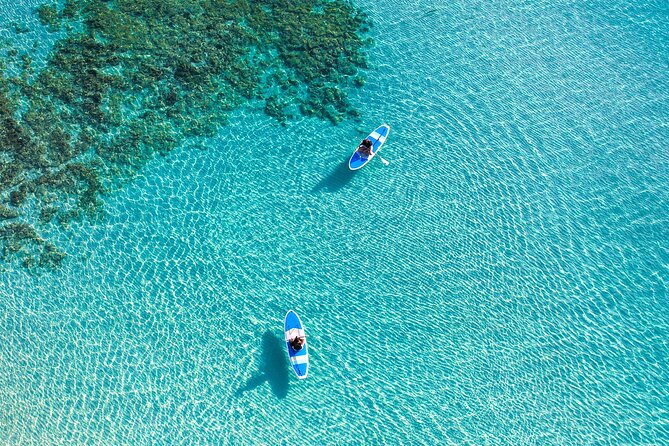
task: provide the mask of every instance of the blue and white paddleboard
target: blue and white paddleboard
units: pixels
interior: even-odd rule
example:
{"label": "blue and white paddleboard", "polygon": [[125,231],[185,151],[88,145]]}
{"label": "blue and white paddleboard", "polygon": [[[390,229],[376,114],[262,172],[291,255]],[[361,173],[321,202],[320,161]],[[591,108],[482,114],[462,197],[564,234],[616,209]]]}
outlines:
{"label": "blue and white paddleboard", "polygon": [[367,137],[372,143],[371,155],[367,156],[360,154],[356,149],[351,157],[349,161],[349,168],[352,170],[358,170],[368,163],[376,154],[379,151],[386,140],[390,131],[390,127],[386,124],[382,124]]}
{"label": "blue and white paddleboard", "polygon": [[306,340],[303,347],[299,351],[295,351],[289,342],[296,336],[305,336],[304,329],[298,316],[293,310],[289,310],[285,317],[284,324],[284,332],[287,350],[291,366],[299,379],[303,379],[307,377],[309,364],[308,347]]}

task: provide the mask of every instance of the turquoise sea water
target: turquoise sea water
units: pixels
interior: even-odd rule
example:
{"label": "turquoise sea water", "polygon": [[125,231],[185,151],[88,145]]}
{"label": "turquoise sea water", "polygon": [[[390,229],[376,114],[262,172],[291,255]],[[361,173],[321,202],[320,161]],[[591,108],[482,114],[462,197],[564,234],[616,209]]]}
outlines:
{"label": "turquoise sea water", "polygon": [[[362,444],[657,445],[669,443],[669,312],[667,303],[669,270],[669,11],[665,2],[416,2],[357,1],[375,22],[367,85],[351,97],[362,106],[361,123],[347,121],[338,126],[307,118],[283,127],[264,115],[241,110],[203,150],[186,147],[148,165],[134,182],[105,201],[108,216],[103,222],[78,224],[60,238],[70,257],[58,272],[35,275],[6,264],[0,275],[0,444]],[[282,317],[291,307],[301,315],[309,336],[311,359],[310,378],[300,383],[289,369],[282,341]],[[382,155],[391,165],[376,162],[352,175],[344,164],[360,138],[383,121],[393,128]],[[35,3],[0,1],[2,24],[20,20]]]}

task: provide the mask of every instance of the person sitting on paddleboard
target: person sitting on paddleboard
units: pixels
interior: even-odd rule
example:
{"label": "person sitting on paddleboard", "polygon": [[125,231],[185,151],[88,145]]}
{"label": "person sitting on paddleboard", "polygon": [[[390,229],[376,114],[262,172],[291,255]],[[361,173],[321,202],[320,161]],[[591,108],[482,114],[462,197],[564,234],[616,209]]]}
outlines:
{"label": "person sitting on paddleboard", "polygon": [[365,138],[361,143],[358,148],[357,151],[362,155],[366,156],[370,156],[372,153],[372,142],[367,138]]}
{"label": "person sitting on paddleboard", "polygon": [[291,347],[296,351],[300,351],[303,347],[305,342],[305,337],[296,336],[296,337],[291,340],[290,343]]}

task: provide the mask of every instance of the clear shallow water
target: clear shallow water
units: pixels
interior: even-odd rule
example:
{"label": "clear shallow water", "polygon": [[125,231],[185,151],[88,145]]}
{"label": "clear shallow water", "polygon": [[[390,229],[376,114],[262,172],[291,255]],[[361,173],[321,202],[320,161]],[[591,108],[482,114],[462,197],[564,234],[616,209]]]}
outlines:
{"label": "clear shallow water", "polygon": [[[106,200],[107,221],[74,227],[65,243],[72,258],[58,273],[33,277],[20,270],[2,271],[0,345],[0,442],[11,444],[95,443],[110,444],[188,443],[233,444],[373,444],[662,444],[669,441],[667,420],[669,315],[666,301],[669,258],[668,133],[668,11],[661,1],[634,5],[510,2],[449,4],[389,1],[359,4],[375,18],[373,64],[368,83],[353,99],[366,104],[360,124],[348,122],[336,127],[309,119],[282,128],[263,116],[242,111],[205,150],[185,149],[150,164],[133,184]],[[309,380],[300,383],[290,374],[281,341],[281,320],[289,307],[298,310],[308,330],[312,360]],[[353,175],[343,165],[357,141],[383,120],[394,128],[382,153],[391,166],[372,165]],[[3,23],[17,13],[2,3]],[[320,149],[306,152],[298,141]]]}

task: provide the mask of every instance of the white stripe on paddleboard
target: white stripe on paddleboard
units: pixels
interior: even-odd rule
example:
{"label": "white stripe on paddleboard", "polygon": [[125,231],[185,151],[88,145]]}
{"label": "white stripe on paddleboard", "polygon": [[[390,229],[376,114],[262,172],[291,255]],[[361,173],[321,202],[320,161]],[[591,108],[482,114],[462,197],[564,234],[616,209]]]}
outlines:
{"label": "white stripe on paddleboard", "polygon": [[370,137],[374,139],[379,140],[379,138],[382,136],[377,132],[375,131],[370,134]]}
{"label": "white stripe on paddleboard", "polygon": [[290,358],[292,364],[303,364],[308,363],[308,354],[304,355],[294,356]]}
{"label": "white stripe on paddleboard", "polygon": [[304,330],[295,328],[293,328],[285,332],[285,339],[286,341],[290,341],[297,336],[302,337],[304,337]]}

